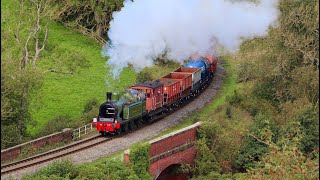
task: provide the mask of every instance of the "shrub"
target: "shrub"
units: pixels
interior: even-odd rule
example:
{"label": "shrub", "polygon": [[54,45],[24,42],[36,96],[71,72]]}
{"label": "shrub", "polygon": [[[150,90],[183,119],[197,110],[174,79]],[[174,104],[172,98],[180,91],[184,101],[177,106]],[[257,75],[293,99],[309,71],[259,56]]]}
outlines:
{"label": "shrub", "polygon": [[37,137],[45,136],[53,133],[62,131],[63,129],[68,127],[68,124],[73,120],[69,117],[64,115],[58,115],[51,120],[50,119],[37,135]]}
{"label": "shrub", "polygon": [[220,163],[216,160],[215,153],[208,147],[208,143],[206,139],[204,138],[198,139],[196,143],[197,153],[195,161],[195,165],[193,170],[193,174],[197,176],[204,176],[211,172],[220,172],[221,170],[219,164]]}
{"label": "shrub", "polygon": [[232,113],[231,108],[229,105],[226,109],[226,115],[228,119],[231,119],[232,117]]}
{"label": "shrub", "polygon": [[[248,135],[245,137],[243,142],[238,156],[236,160],[235,161],[235,167],[240,171],[245,171],[251,168],[256,168],[259,166],[256,162],[261,161],[262,157],[268,152],[268,146],[264,143],[258,140],[257,138],[266,138],[268,142],[269,141],[276,142],[276,138],[278,134],[278,131],[270,118],[269,116],[261,113],[257,113],[259,114],[255,117],[255,122]],[[269,133],[271,132],[272,134]]]}
{"label": "shrub", "polygon": [[87,113],[89,112],[95,107],[99,105],[99,101],[95,98],[92,98],[92,99],[87,100],[84,106],[84,108],[83,113]]}
{"label": "shrub", "polygon": [[143,70],[139,72],[136,79],[136,82],[143,82],[150,81],[154,80],[152,78],[151,72],[146,70]]}
{"label": "shrub", "polygon": [[150,144],[149,143],[146,143],[142,144],[137,144],[133,145],[130,149],[130,153],[129,158],[130,156],[130,161],[132,162],[131,167],[137,176],[141,179],[152,179],[152,177],[149,172],[150,161],[149,152],[150,148]]}
{"label": "shrub", "polygon": [[[74,178],[78,175],[78,171],[73,163],[67,160],[63,160],[59,161],[56,161],[53,163],[42,169],[34,174],[30,176],[27,176],[24,178],[28,179],[48,177],[56,177],[53,179],[70,178]],[[57,178],[60,177],[62,178]]]}
{"label": "shrub", "polygon": [[298,120],[300,124],[300,129],[302,133],[302,137],[300,140],[300,149],[305,153],[310,153],[316,149],[317,148],[319,148],[319,117],[316,113],[309,109],[298,117]]}
{"label": "shrub", "polygon": [[104,165],[102,166],[104,170],[105,177],[106,179],[115,180],[122,180],[133,179],[137,180],[139,179],[137,175],[135,173],[130,167],[119,161],[112,160],[110,161],[106,161]]}
{"label": "shrub", "polygon": [[243,97],[241,97],[241,95],[235,90],[233,94],[229,96],[227,96],[227,100],[230,104],[231,105],[239,104],[243,99]]}
{"label": "shrub", "polygon": [[198,139],[196,143],[197,153],[195,161],[195,166],[193,170],[193,174],[197,176],[205,176],[210,172],[214,171],[215,172],[220,172],[221,170],[219,163],[216,158],[216,153],[214,150],[213,146],[215,146],[215,142],[217,138],[217,134],[219,133],[219,129],[217,125],[214,123],[206,122],[204,123],[203,123],[199,130],[198,137]]}
{"label": "shrub", "polygon": [[92,165],[88,165],[86,166],[81,166],[79,169],[79,176],[78,174],[77,178],[84,179],[103,179],[105,175],[103,171],[103,169],[97,167]]}

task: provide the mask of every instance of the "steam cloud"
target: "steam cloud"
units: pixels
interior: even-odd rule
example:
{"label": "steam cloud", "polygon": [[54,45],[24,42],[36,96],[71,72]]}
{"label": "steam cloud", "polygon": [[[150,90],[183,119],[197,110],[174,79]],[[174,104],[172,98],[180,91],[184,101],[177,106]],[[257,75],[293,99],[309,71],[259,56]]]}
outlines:
{"label": "steam cloud", "polygon": [[106,45],[102,52],[102,55],[111,57],[106,63],[113,66],[113,74],[116,78],[125,66],[126,67],[130,62],[137,71],[144,67],[153,65],[154,59],[162,55],[166,52],[168,58],[182,63],[186,59],[196,52],[202,53],[211,52],[219,45],[221,45],[230,52],[235,52],[244,40],[259,36],[263,36],[267,34],[268,26],[275,25],[278,15],[278,10],[277,8],[278,0],[262,0],[257,4],[241,1],[234,2],[225,0],[134,0],[134,2],[127,0],[120,12],[114,12],[108,35],[111,41],[111,45]]}

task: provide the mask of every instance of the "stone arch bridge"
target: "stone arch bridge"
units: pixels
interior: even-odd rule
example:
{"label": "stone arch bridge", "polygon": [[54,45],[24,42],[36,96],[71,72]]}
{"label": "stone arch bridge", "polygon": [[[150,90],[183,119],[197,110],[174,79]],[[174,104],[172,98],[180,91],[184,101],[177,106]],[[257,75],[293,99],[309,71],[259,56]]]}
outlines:
{"label": "stone arch bridge", "polygon": [[[151,145],[149,153],[151,162],[149,170],[154,179],[160,179],[158,180],[167,179],[186,179],[186,174],[177,174],[171,173],[175,168],[183,164],[193,164],[196,154],[196,150],[194,145],[196,138],[197,134],[197,130],[201,123],[197,122],[195,124],[160,137],[150,141],[149,142]],[[124,155],[124,161],[129,161],[129,151],[127,150]]]}

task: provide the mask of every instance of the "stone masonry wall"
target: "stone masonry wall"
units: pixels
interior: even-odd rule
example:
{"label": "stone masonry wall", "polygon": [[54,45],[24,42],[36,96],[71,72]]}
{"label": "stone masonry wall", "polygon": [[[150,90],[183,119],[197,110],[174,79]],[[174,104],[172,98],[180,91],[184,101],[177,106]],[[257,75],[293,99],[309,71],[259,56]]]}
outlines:
{"label": "stone masonry wall", "polygon": [[51,144],[61,142],[61,141],[68,142],[72,140],[73,130],[68,128],[69,129],[65,129],[61,132],[56,133],[46,136],[27,142],[7,149],[1,151],[1,161],[11,160],[14,159],[20,155],[23,149],[23,148],[28,147],[39,148],[44,146],[48,144]]}

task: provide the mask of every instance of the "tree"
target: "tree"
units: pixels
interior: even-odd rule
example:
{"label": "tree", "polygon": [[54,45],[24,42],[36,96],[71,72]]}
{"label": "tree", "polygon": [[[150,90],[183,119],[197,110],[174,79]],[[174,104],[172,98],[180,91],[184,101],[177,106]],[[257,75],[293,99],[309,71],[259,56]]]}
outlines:
{"label": "tree", "polygon": [[[27,64],[30,63],[30,59],[32,56],[32,65],[35,66],[39,58],[40,54],[44,49],[47,41],[48,35],[48,29],[46,24],[45,29],[43,40],[40,44],[41,33],[43,26],[41,25],[41,21],[46,15],[48,7],[47,1],[39,0],[32,0],[26,1],[22,0],[18,2],[20,6],[18,11],[19,17],[18,15],[17,25],[10,30],[14,33],[15,39],[19,46],[21,50],[22,54],[20,69],[26,68]],[[33,39],[34,43],[34,49],[32,52],[29,47],[30,47],[31,39]],[[27,30],[27,37],[21,37],[25,30]],[[31,14],[26,12],[31,11]]]}
{"label": "tree", "polygon": [[1,107],[1,130],[2,134],[1,139],[2,148],[6,148],[21,143],[29,138],[26,129],[27,123],[33,122],[29,111],[30,100],[31,94],[37,90],[41,85],[43,73],[36,67],[36,63],[40,57],[40,53],[44,50],[48,35],[48,28],[43,32],[42,20],[45,16],[47,5],[45,1],[39,0],[20,0],[15,2],[19,8],[13,9],[16,11],[4,11],[4,17],[1,17],[1,21],[6,23],[6,28],[1,28],[2,45],[1,62],[1,102],[4,104]]}
{"label": "tree", "polygon": [[112,12],[120,10],[123,6],[123,0],[98,0],[100,1],[93,0],[87,1],[89,0],[83,0],[77,1],[67,0],[63,2],[59,1],[59,7],[55,8],[57,9],[56,15],[53,18],[64,23],[71,24],[76,28],[80,26],[92,31],[99,37],[107,39],[105,36],[109,28],[109,23],[112,19]]}

